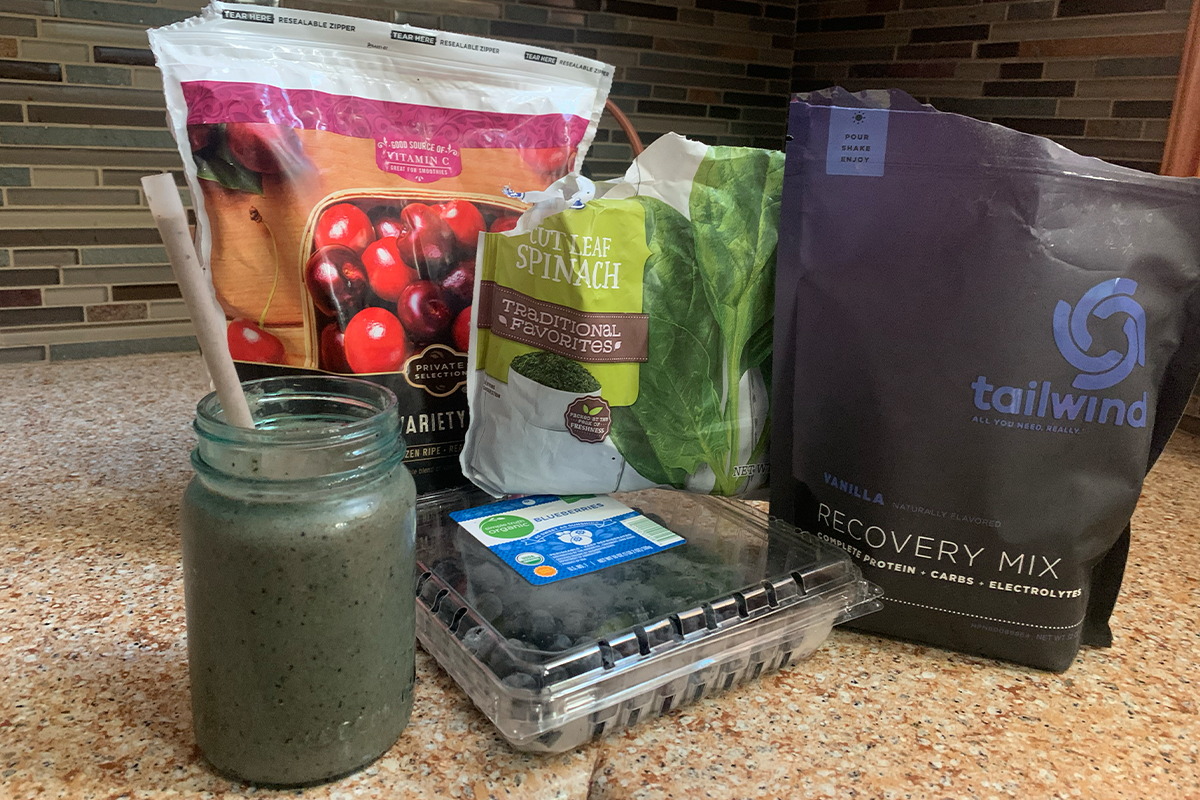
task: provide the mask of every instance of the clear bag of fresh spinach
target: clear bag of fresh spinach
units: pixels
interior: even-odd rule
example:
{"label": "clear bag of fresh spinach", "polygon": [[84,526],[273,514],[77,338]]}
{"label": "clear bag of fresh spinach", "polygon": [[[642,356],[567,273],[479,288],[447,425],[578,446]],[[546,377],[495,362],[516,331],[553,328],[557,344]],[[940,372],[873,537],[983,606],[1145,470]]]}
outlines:
{"label": "clear bag of fresh spinach", "polygon": [[465,476],[491,493],[597,493],[665,486],[725,496],[744,495],[767,484],[770,425],[770,376],[777,230],[784,154],[752,148],[713,147],[672,134],[659,139],[637,158],[623,179],[594,188],[586,179],[569,176],[544,193],[525,198],[536,203],[512,231],[481,236],[471,336],[468,390],[472,419],[461,461]]}

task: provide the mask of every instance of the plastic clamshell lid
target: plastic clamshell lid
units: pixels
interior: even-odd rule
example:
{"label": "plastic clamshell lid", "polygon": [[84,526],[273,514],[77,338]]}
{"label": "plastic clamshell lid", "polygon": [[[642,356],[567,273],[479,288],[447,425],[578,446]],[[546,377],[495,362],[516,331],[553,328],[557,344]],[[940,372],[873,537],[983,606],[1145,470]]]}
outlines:
{"label": "plastic clamshell lid", "polygon": [[423,497],[417,506],[417,634],[422,643],[512,744],[519,749],[559,752],[802,659],[818,647],[834,625],[877,609],[879,592],[842,551],[735,500],[656,489],[618,495],[618,499],[686,539],[686,544],[549,585],[533,586],[447,516],[450,511],[491,502],[483,492],[454,491]]}

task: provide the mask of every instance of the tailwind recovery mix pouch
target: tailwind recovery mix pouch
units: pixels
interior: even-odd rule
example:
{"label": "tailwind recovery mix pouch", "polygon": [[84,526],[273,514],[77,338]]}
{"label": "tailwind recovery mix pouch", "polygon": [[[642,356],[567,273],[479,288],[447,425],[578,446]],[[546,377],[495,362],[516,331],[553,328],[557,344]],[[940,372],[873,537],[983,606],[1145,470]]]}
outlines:
{"label": "tailwind recovery mix pouch", "polygon": [[611,80],[611,68],[600,62],[528,46],[363,19],[245,4],[213,3],[196,18],[150,32],[150,42],[163,75],[168,111],[196,210],[198,248],[227,319],[228,342],[242,380],[317,371],[359,375],[397,393],[409,468],[421,493],[465,484],[457,461],[467,427],[466,363],[478,233],[512,228],[526,204],[505,194],[506,186],[539,189],[579,167],[595,133]]}
{"label": "tailwind recovery mix pouch", "polygon": [[1129,524],[1145,476],[1177,424],[1200,369],[1200,181],[1156,176],[1078,155],[1046,139],[922,106],[900,92],[851,94],[838,89],[810,94],[791,106],[779,239],[771,512],[845,548],[885,591],[884,610],[855,623],[863,629],[1058,671],[1069,668],[1081,644],[1111,645],[1109,624],[1131,539]]}

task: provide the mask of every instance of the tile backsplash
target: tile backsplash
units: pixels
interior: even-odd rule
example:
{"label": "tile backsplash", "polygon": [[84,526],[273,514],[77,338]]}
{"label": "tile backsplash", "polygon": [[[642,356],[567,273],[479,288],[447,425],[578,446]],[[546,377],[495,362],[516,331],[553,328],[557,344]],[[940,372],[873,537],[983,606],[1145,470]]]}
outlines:
{"label": "tile backsplash", "polygon": [[[143,30],[193,16],[205,0],[126,2],[103,0],[0,0],[0,363],[195,349],[195,340],[140,188],[142,174],[181,166],[166,126],[161,83]],[[282,5],[530,42],[607,61],[618,68],[611,96],[648,142],[671,129],[713,143],[780,148],[784,139],[786,106],[792,73],[796,0],[776,2],[581,0],[506,2],[499,0],[356,0],[352,2],[282,1]],[[607,114],[587,162],[596,178],[623,173],[631,158],[628,142]]]}
{"label": "tile backsplash", "polygon": [[124,353],[195,349],[195,340],[138,182],[142,175],[180,164],[166,127],[160,77],[148,50],[144,28],[189,17],[200,2],[164,5],[91,2],[85,0],[0,0],[0,217],[0,362],[73,359]]}
{"label": "tile backsplash", "polygon": [[795,89],[800,91],[838,83],[852,90],[885,86],[901,88],[942,110],[957,112],[1055,139],[1079,153],[1157,173],[1162,155],[1192,0],[1026,0],[975,2],[968,0],[836,0],[801,3],[796,39]]}
{"label": "tile backsplash", "polygon": [[[788,93],[839,83],[851,89],[896,86],[938,106],[1054,138],[1080,152],[1149,170],[1158,169],[1188,16],[1189,0],[770,0],[356,0],[349,2],[282,0],[283,5],[524,41],[601,59],[616,66],[612,97],[647,141],[671,129],[711,143],[782,147]],[[160,82],[143,30],[192,16],[205,0],[0,0],[0,362],[62,360],[131,353],[196,349],[189,323],[142,195],[138,179],[148,172],[181,167],[167,128]],[[596,178],[622,173],[631,158],[628,142],[607,114],[587,163]]]}

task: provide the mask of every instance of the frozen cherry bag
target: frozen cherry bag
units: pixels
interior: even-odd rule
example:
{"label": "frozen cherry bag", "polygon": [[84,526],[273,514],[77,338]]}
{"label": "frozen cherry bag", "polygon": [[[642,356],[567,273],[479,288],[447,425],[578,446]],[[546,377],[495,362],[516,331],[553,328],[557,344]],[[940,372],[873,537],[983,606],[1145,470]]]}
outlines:
{"label": "frozen cherry bag", "polygon": [[149,33],[163,75],[169,114],[195,205],[198,248],[227,319],[230,347],[243,379],[321,372],[357,375],[385,385],[397,394],[409,468],[421,493],[464,483],[457,461],[467,426],[466,353],[478,234],[511,226],[525,205],[507,196],[504,189],[539,189],[580,165],[594,134],[611,81],[611,68],[596,61],[499,41],[309,12],[213,2],[199,17]]}

